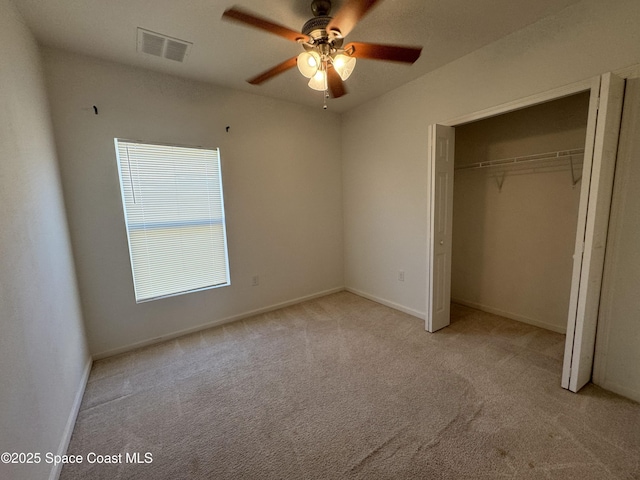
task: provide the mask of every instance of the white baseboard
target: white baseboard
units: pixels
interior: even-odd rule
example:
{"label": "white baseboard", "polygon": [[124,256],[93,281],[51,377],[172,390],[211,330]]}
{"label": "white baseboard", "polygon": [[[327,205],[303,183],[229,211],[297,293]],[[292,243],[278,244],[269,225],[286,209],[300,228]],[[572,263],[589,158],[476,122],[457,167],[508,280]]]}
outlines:
{"label": "white baseboard", "polygon": [[388,300],[349,287],[345,287],[344,291],[345,290],[349,292],[373,301],[416,317],[424,320],[426,316],[425,312],[421,312],[404,306]]}
{"label": "white baseboard", "polygon": [[[92,365],[92,359],[89,358],[80,381],[72,407],[57,451],[57,455],[65,455],[67,451],[80,408]],[[62,463],[53,466],[49,476],[49,480],[58,480],[62,470],[63,464]]]}
{"label": "white baseboard", "polygon": [[460,299],[453,299],[452,297],[451,301],[458,304],[497,315],[549,330],[566,335],[566,327],[561,327],[534,319],[488,306]]}
{"label": "white baseboard", "polygon": [[169,334],[138,342],[133,343],[125,346],[98,353],[93,355],[93,361],[109,357],[154,344],[186,335],[210,328],[240,320],[256,315],[268,312],[338,292],[346,290],[343,286],[331,289],[286,301],[235,315],[178,331]]}
{"label": "white baseboard", "polygon": [[640,391],[635,390],[618,384],[613,382],[609,382],[605,380],[604,382],[599,382],[595,384],[605,389],[625,397],[640,403]]}

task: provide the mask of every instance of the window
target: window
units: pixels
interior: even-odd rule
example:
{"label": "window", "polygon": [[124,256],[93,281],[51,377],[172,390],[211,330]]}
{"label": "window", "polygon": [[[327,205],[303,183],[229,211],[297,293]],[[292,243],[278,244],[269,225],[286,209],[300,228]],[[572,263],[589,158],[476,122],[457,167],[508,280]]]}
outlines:
{"label": "window", "polygon": [[141,302],[230,284],[219,150],[143,143],[115,138],[115,143],[136,300]]}

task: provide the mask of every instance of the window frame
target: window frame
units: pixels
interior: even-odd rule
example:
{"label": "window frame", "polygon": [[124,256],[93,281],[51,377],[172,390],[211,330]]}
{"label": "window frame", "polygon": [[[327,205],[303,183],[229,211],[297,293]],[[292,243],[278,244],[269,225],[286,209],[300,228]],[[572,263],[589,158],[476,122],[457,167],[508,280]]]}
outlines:
{"label": "window frame", "polygon": [[[224,194],[224,187],[222,167],[222,159],[219,147],[208,147],[159,142],[153,142],[141,140],[137,140],[115,137],[114,142],[123,217],[127,238],[127,243],[132,283],[134,288],[134,295],[136,304],[198,292],[230,286],[231,284],[229,255]],[[222,229],[222,235],[224,255],[224,261],[226,269],[226,275],[225,282],[213,285],[178,291],[171,293],[138,299],[138,295],[136,285],[136,277],[129,225],[127,214],[127,203],[125,195],[125,188],[122,177],[123,171],[120,155],[119,142],[144,145],[166,147],[172,147],[195,150],[203,150],[217,153],[218,170],[220,198],[220,203],[222,215],[220,222]],[[175,228],[180,228],[177,224]]]}

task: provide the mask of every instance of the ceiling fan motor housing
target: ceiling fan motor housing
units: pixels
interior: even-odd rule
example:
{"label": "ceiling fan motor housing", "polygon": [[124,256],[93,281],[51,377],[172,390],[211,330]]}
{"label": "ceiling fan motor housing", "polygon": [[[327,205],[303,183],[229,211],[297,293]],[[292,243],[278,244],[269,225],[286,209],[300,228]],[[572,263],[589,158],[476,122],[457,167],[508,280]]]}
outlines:
{"label": "ceiling fan motor housing", "polygon": [[[329,15],[332,5],[330,0],[313,0],[311,7],[314,17],[307,21],[302,28],[302,33],[312,38],[312,45],[325,44],[329,44],[333,50],[342,47],[343,39],[338,36],[329,34],[326,28],[333,18]],[[313,46],[304,44],[307,50]]]}
{"label": "ceiling fan motor housing", "polygon": [[[312,18],[305,23],[302,28],[302,33],[312,38],[314,45],[323,44],[330,44],[334,48],[340,48],[343,43],[343,39],[332,35],[330,36],[326,28],[332,19],[333,18],[327,15],[320,16],[317,16]],[[313,47],[310,45],[304,43],[304,47],[308,49]]]}
{"label": "ceiling fan motor housing", "polygon": [[305,23],[302,28],[302,33],[311,37],[315,40],[318,40],[328,36],[326,28],[330,21],[331,21],[332,17],[324,15],[325,16],[317,16],[312,18]]}

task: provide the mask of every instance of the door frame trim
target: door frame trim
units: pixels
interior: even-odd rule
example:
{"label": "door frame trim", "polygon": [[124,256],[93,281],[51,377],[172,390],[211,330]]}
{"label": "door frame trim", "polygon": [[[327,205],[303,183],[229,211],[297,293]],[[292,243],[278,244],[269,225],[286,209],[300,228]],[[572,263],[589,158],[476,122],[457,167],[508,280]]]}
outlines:
{"label": "door frame trim", "polygon": [[456,127],[475,121],[485,119],[537,105],[590,90],[599,92],[601,75],[551,90],[532,95],[478,111],[451,119],[445,122],[435,122],[441,125]]}

